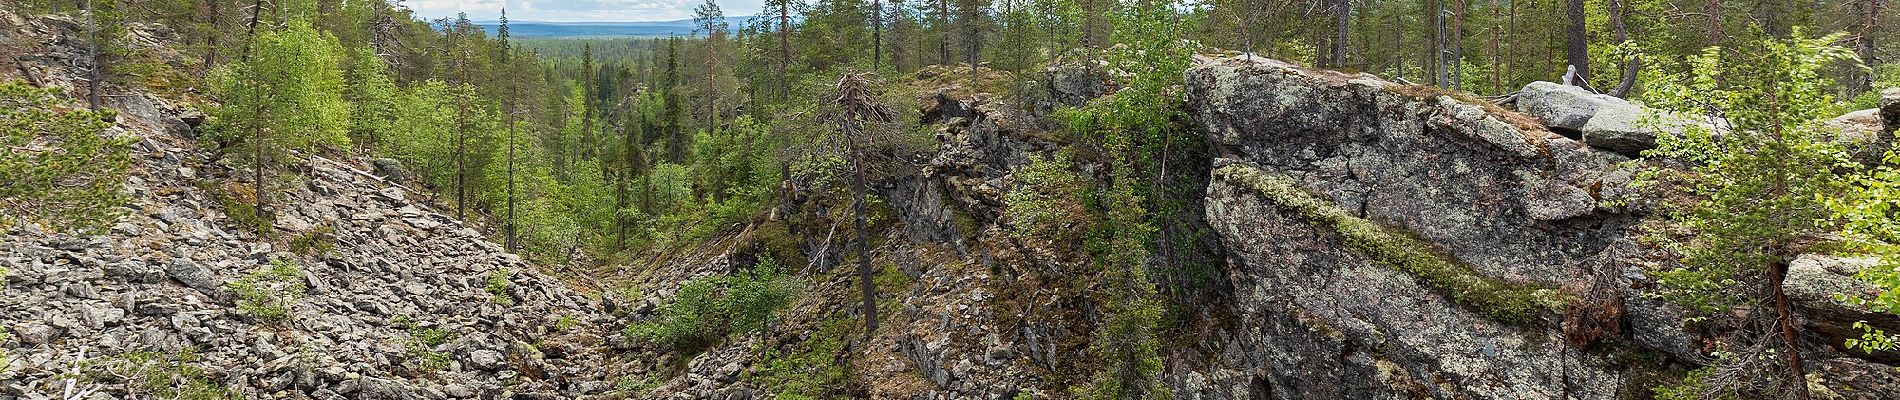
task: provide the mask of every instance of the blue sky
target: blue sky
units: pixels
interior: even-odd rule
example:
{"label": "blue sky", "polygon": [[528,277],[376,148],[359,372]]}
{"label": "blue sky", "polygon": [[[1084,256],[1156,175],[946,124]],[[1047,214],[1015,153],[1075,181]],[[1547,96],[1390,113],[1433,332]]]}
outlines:
{"label": "blue sky", "polygon": [[[430,18],[451,17],[463,11],[473,20],[492,20],[499,16],[499,10],[506,7],[511,20],[530,21],[575,22],[662,21],[692,18],[693,9],[704,0],[405,0],[403,4],[416,11],[419,16]],[[761,8],[761,0],[722,0],[718,2],[726,16],[743,16],[755,14]]]}

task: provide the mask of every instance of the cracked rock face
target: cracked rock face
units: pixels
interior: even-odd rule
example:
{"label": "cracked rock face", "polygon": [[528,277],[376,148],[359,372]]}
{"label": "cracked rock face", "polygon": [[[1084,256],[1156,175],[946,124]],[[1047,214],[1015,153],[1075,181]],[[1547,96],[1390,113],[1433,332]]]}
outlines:
{"label": "cracked rock face", "polygon": [[[1222,165],[1283,177],[1351,215],[1416,235],[1445,255],[1470,265],[1483,279],[1546,287],[1594,281],[1603,273],[1620,274],[1597,260],[1634,220],[1599,209],[1591,188],[1601,187],[1621,157],[1515,121],[1519,116],[1427,92],[1420,93],[1368,76],[1302,70],[1273,61],[1226,59],[1205,61],[1187,72],[1189,105],[1198,125],[1213,138]],[[1219,369],[1204,374],[1201,396],[1211,398],[1611,398],[1631,388],[1600,355],[1570,349],[1561,330],[1548,320],[1516,325],[1486,319],[1419,277],[1356,251],[1333,225],[1308,220],[1268,195],[1216,175],[1207,192],[1207,217],[1231,258],[1239,331],[1227,333]]]}
{"label": "cracked rock face", "polygon": [[1600,211],[1592,189],[1614,185],[1615,164],[1625,158],[1540,130],[1522,130],[1509,121],[1513,118],[1443,96],[1420,96],[1387,87],[1392,84],[1366,76],[1346,76],[1328,72],[1305,72],[1272,62],[1231,59],[1209,62],[1188,71],[1188,100],[1197,124],[1210,135],[1220,158],[1255,163],[1272,173],[1288,176],[1309,190],[1366,219],[1382,222],[1418,235],[1486,273],[1506,281],[1562,283],[1590,276],[1592,265],[1576,265],[1603,250],[1633,219]]}

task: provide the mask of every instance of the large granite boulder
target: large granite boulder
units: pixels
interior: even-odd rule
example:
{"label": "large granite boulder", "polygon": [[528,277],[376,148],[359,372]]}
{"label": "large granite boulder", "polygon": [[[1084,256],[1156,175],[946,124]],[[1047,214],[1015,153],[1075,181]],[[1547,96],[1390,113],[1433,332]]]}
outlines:
{"label": "large granite boulder", "polygon": [[1543,81],[1529,83],[1519,91],[1517,101],[1518,110],[1536,118],[1554,130],[1580,131],[1595,116],[1609,108],[1618,108],[1631,113],[1640,113],[1632,105],[1614,97],[1590,92],[1581,87]]}
{"label": "large granite boulder", "polygon": [[1516,102],[1517,110],[1537,119],[1552,131],[1583,142],[1590,146],[1633,156],[1654,147],[1659,134],[1680,135],[1692,126],[1710,126],[1707,122],[1692,116],[1664,113],[1642,107],[1620,98],[1590,92],[1580,87],[1540,81],[1526,85],[1519,93]]}

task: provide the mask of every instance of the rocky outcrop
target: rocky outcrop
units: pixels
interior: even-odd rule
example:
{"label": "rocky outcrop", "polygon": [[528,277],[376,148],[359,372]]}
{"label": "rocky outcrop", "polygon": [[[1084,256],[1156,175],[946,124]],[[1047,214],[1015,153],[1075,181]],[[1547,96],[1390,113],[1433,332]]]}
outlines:
{"label": "rocky outcrop", "polygon": [[1228,334],[1219,363],[1232,379],[1208,386],[1205,395],[1220,398],[1250,394],[1255,398],[1562,398],[1610,398],[1626,388],[1617,368],[1568,345],[1552,315],[1571,299],[1552,288],[1620,276],[1601,256],[1634,220],[1599,209],[1593,188],[1617,184],[1614,164],[1624,158],[1549,132],[1510,112],[1369,76],[1305,70],[1271,60],[1231,58],[1204,61],[1187,72],[1189,106],[1198,126],[1210,135],[1221,156],[1207,194],[1207,216],[1231,258],[1239,331]]}
{"label": "rocky outcrop", "polygon": [[[1708,364],[1707,342],[1738,334],[1740,328],[1690,323],[1689,313],[1642,292],[1655,285],[1646,274],[1676,256],[1643,246],[1631,228],[1646,209],[1602,204],[1631,190],[1625,154],[1649,148],[1653,134],[1626,147],[1591,135],[1607,125],[1625,125],[1647,111],[1573,88],[1533,83],[1516,101],[1527,116],[1459,95],[1383,81],[1374,76],[1302,69],[1275,60],[1204,59],[1186,73],[1190,114],[1216,147],[1205,213],[1231,260],[1236,328],[1214,335],[1211,364],[1175,380],[1185,398],[1620,398],[1648,393],[1647,370]],[[1892,351],[1869,354],[1843,347],[1860,320],[1887,331],[1900,330],[1900,317],[1839,300],[1839,296],[1870,295],[1874,289],[1852,278],[1869,260],[1805,255],[1792,263],[1784,288],[1796,310],[1815,391],[1840,398],[1892,397]],[[1547,131],[1576,129],[1583,142]]]}

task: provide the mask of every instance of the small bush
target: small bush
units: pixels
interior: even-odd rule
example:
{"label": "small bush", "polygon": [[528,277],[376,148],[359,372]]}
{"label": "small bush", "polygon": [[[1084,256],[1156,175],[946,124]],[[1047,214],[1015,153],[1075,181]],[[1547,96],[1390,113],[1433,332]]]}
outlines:
{"label": "small bush", "polygon": [[[5,351],[4,347],[0,347],[0,374],[4,374],[7,370],[10,363],[8,356]],[[2,346],[10,339],[10,335],[5,330],[0,330],[0,346]],[[0,276],[0,281],[4,280],[4,276]]]}
{"label": "small bush", "polygon": [[327,226],[320,226],[305,234],[294,238],[288,243],[292,252],[305,255],[317,256],[326,255],[333,250],[337,242],[334,228]]}
{"label": "small bush", "polygon": [[239,295],[238,307],[240,312],[262,322],[271,323],[281,322],[288,317],[290,306],[306,295],[307,289],[300,267],[293,261],[285,259],[273,259],[268,267],[253,271],[237,281],[227,285]]}
{"label": "small bush", "polygon": [[1080,221],[1090,214],[1083,204],[1081,195],[1087,187],[1087,183],[1071,170],[1073,163],[1067,154],[1059,153],[1054,156],[1034,160],[1030,165],[1017,171],[1009,192],[1004,196],[1007,207],[1005,211],[1011,236],[1020,240],[1033,238],[1059,242],[1074,241],[1082,230],[1073,228],[1087,223]]}
{"label": "small bush", "polygon": [[577,319],[571,315],[562,315],[553,326],[554,330],[559,331],[569,331],[579,324]]}
{"label": "small bush", "polygon": [[121,190],[130,166],[129,150],[137,137],[107,134],[113,115],[112,111],[91,111],[69,107],[70,98],[56,88],[35,88],[21,80],[0,81],[0,150],[0,196],[0,234],[17,224],[27,222],[40,223],[53,230],[95,231],[113,225],[123,212],[128,195]]}
{"label": "small bush", "polygon": [[759,357],[758,368],[754,375],[760,387],[770,392],[778,399],[809,399],[834,398],[843,388],[848,377],[847,365],[838,362],[838,355],[845,350],[845,338],[853,332],[856,325],[855,320],[847,317],[836,317],[827,320],[807,339],[796,348],[787,350],[765,349]]}
{"label": "small bush", "polygon": [[273,234],[274,215],[260,212],[255,206],[257,193],[251,186],[233,182],[222,185],[209,180],[197,182],[198,188],[210,195],[223,207],[226,215],[234,225],[252,232],[261,237],[269,237]]}
{"label": "small bush", "polygon": [[640,338],[688,354],[695,354],[715,344],[729,334],[748,334],[768,327],[775,313],[791,303],[794,293],[790,279],[778,273],[778,265],[769,257],[764,257],[750,272],[734,275],[716,275],[691,280],[682,285],[673,300],[661,306],[658,318],[628,326],[625,333],[629,337]]}
{"label": "small bush", "polygon": [[243,398],[222,385],[209,380],[204,370],[195,365],[199,358],[195,348],[187,348],[175,353],[140,351],[126,353],[102,360],[101,365],[104,369],[102,374],[123,379],[130,393],[140,395],[134,397],[188,400],[218,400]]}
{"label": "small bush", "polygon": [[504,305],[510,306],[514,304],[515,300],[510,293],[511,281],[512,272],[505,269],[497,269],[487,274],[485,290],[491,295],[491,301]]}
{"label": "small bush", "polygon": [[724,279],[723,275],[689,280],[678,290],[674,299],[659,308],[659,316],[654,320],[631,325],[627,329],[627,336],[640,338],[688,354],[696,354],[712,345],[720,335],[714,321],[718,318],[716,285]]}
{"label": "small bush", "polygon": [[438,371],[449,366],[451,358],[447,353],[435,351],[434,348],[453,340],[454,334],[438,328],[422,328],[407,316],[396,316],[391,322],[410,336],[403,344],[412,355],[411,361],[415,363],[415,367],[421,371],[430,372]]}

